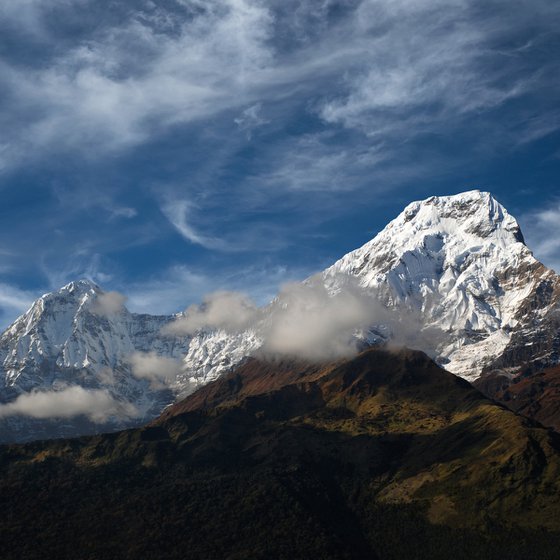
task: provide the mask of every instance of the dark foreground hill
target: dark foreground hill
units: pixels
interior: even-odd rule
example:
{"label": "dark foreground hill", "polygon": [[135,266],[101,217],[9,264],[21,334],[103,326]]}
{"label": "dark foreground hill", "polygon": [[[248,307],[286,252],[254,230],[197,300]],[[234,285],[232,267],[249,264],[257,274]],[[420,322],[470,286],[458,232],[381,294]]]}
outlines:
{"label": "dark foreground hill", "polygon": [[150,426],[109,435],[0,447],[1,480],[0,558],[145,559],[425,559],[554,559],[560,549],[560,437],[488,400],[466,382],[440,369],[420,352],[371,349],[352,359],[320,365],[277,360],[248,360],[233,373],[204,388],[172,408]]}

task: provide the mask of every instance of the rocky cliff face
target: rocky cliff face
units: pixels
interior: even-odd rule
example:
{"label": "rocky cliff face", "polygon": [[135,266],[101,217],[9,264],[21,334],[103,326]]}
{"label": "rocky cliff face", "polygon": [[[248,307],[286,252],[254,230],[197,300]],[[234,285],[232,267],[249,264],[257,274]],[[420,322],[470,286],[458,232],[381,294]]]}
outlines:
{"label": "rocky cliff face", "polygon": [[544,426],[560,432],[560,365],[539,371],[526,370],[514,377],[500,375],[499,372],[479,378],[474,384],[480,391],[517,413],[537,421]]}

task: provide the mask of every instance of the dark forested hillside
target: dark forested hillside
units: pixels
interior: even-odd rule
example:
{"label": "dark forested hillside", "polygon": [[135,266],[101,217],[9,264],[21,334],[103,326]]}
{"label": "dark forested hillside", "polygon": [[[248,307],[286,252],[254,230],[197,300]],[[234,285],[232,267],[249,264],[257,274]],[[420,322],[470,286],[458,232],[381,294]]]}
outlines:
{"label": "dark forested hillside", "polygon": [[100,436],[0,447],[1,558],[146,559],[340,559],[557,558],[560,545],[560,457],[558,436],[487,400],[469,384],[437,367],[421,352],[372,349],[353,359],[318,365],[286,360],[247,360],[238,369],[171,408],[149,427]]}

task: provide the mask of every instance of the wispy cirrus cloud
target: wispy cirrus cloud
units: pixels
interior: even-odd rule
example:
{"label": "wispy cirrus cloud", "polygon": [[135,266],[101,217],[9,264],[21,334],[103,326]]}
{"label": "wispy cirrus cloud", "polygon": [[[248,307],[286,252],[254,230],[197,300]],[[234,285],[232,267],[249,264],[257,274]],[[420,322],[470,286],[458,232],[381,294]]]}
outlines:
{"label": "wispy cirrus cloud", "polygon": [[160,207],[163,213],[175,229],[180,233],[183,238],[192,243],[210,249],[228,250],[228,245],[221,240],[204,234],[197,230],[190,222],[194,205],[190,202],[186,200],[168,200]]}
{"label": "wispy cirrus cloud", "polygon": [[179,265],[159,271],[156,275],[128,285],[126,291],[128,296],[127,307],[132,311],[158,314],[175,313],[183,310],[189,305],[198,303],[210,292],[218,292],[231,289],[245,292],[260,305],[267,304],[277,293],[280,285],[290,281],[301,280],[316,271],[310,267],[290,267],[280,266],[263,261],[256,265],[242,267],[232,266],[209,272],[204,268],[198,270],[195,266]]}
{"label": "wispy cirrus cloud", "polygon": [[3,22],[24,30],[28,33],[44,36],[47,32],[47,27],[45,24],[45,17],[54,11],[61,8],[66,8],[86,3],[86,0],[21,0],[16,3],[9,0],[0,0],[0,16]]}
{"label": "wispy cirrus cloud", "polygon": [[[270,21],[269,10],[262,4],[245,0],[218,0],[210,3],[188,2],[176,4],[171,10],[149,3],[99,30],[95,36],[83,38],[63,54],[54,55],[45,67],[24,68],[4,63],[2,70],[2,85],[9,102],[11,116],[6,112],[3,118],[21,125],[2,139],[4,166],[18,163],[25,154],[51,151],[54,145],[63,150],[81,149],[86,156],[94,148],[96,154],[137,144],[147,140],[151,134],[179,123],[186,123],[209,116],[225,109],[245,104],[255,96],[255,77],[269,60],[270,50],[266,43]],[[40,9],[33,3],[35,14]]]}
{"label": "wispy cirrus cloud", "polygon": [[[0,188],[19,194],[1,224],[3,237],[20,257],[11,263],[33,278],[41,277],[49,290],[84,274],[118,291],[134,284],[137,308],[181,309],[180,283],[173,271],[188,261],[191,274],[184,285],[200,296],[198,276],[212,283],[208,289],[246,289],[232,269],[257,271],[264,255],[271,260],[265,268],[297,269],[305,260],[311,272],[320,268],[324,257],[332,258],[353,247],[358,235],[337,244],[353,227],[372,233],[386,222],[377,211],[383,204],[393,215],[411,198],[455,192],[480,184],[501,195],[514,189],[508,176],[493,189],[491,161],[511,159],[560,131],[557,102],[560,80],[556,68],[560,6],[552,0],[518,1],[513,10],[506,0],[349,0],[179,0],[100,3],[93,0],[24,0],[18,3],[0,0],[0,36],[8,38],[0,59]],[[149,290],[158,285],[174,304],[166,304]],[[258,279],[259,290],[266,291],[267,281]]]}
{"label": "wispy cirrus cloud", "polygon": [[[560,10],[544,0],[530,6],[522,2],[513,15],[505,2],[494,1],[484,10],[473,1],[443,0],[428,2],[365,0],[348,3],[326,2],[319,5],[307,1],[290,6],[256,0],[216,0],[204,3],[193,1],[171,2],[165,6],[146,2],[128,9],[91,36],[77,37],[72,47],[63,53],[53,53],[47,64],[27,69],[6,61],[2,68],[2,83],[8,103],[3,118],[21,125],[2,139],[5,166],[27,154],[57,148],[100,152],[135,145],[178,124],[198,121],[231,109],[242,112],[237,118],[242,129],[266,122],[259,114],[263,99],[272,104],[287,97],[306,99],[311,110],[327,122],[361,130],[385,143],[451,124],[451,120],[491,110],[537,89],[551,76],[550,60],[534,68],[529,58],[542,36],[552,32]],[[15,21],[41,20],[50,9],[28,0],[19,16],[5,2],[3,9]],[[47,4],[70,13],[86,1],[77,2],[63,1]],[[533,25],[533,38],[524,30],[527,20]],[[331,87],[322,93],[325,79]],[[285,42],[286,35],[294,38],[290,45]]]}
{"label": "wispy cirrus cloud", "polygon": [[242,112],[239,116],[234,119],[235,124],[246,133],[248,141],[252,138],[252,131],[257,128],[267,124],[271,122],[262,116],[262,103],[257,103],[245,109]]}
{"label": "wispy cirrus cloud", "polygon": [[[417,135],[448,130],[467,119],[490,112],[514,99],[528,95],[539,89],[548,81],[553,62],[549,60],[537,69],[522,57],[534,47],[528,41],[523,51],[518,48],[519,41],[524,41],[524,17],[539,21],[541,34],[553,29],[538,11],[531,11],[528,5],[520,5],[516,15],[502,13],[507,4],[493,1],[486,12],[473,2],[465,1],[412,2],[408,0],[392,2],[362,2],[353,15],[352,28],[356,30],[368,52],[356,58],[341,82],[343,92],[319,104],[320,115],[328,122],[363,131],[371,138],[384,143],[410,139]],[[552,20],[559,17],[559,9],[551,9]]]}

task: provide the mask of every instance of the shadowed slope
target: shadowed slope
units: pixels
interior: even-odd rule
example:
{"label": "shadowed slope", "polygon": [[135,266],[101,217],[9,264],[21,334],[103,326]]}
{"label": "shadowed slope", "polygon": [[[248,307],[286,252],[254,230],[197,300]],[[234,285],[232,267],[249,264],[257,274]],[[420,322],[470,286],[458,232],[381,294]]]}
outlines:
{"label": "shadowed slope", "polygon": [[540,372],[519,375],[512,379],[508,377],[497,375],[479,379],[475,385],[485,394],[516,412],[536,421],[545,426],[560,432],[560,365]]}

